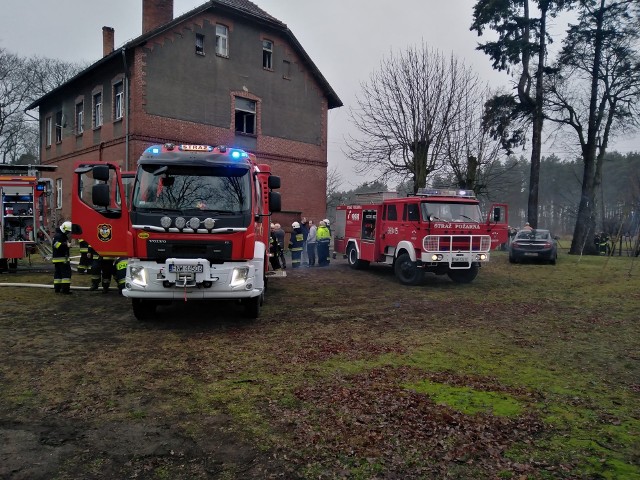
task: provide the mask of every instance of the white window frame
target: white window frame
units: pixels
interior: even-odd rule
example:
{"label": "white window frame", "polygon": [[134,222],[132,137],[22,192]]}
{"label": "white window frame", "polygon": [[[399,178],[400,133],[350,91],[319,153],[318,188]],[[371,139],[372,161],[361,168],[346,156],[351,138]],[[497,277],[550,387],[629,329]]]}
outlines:
{"label": "white window frame", "polygon": [[55,140],[56,144],[62,142],[63,128],[64,117],[62,111],[58,111],[57,113],[56,111],[55,133]]}
{"label": "white window frame", "polygon": [[199,55],[204,55],[205,36],[204,34],[196,33],[195,38],[195,53]]}
{"label": "white window frame", "polygon": [[227,26],[222,24],[216,24],[216,54],[221,56],[228,57],[229,55],[229,30]]}
{"label": "white window frame", "polygon": [[52,127],[53,120],[51,116],[47,116],[45,119],[45,143],[46,147],[50,147],[52,143],[52,138],[53,134]]}
{"label": "white window frame", "polygon": [[97,92],[92,95],[93,105],[93,127],[98,128],[102,126],[103,122],[102,96],[102,92]]}
{"label": "white window frame", "polygon": [[84,101],[76,103],[76,119],[75,117],[76,123],[76,134],[82,134],[84,130]]}
{"label": "white window frame", "polygon": [[263,68],[269,70],[273,70],[273,41],[266,39],[262,40],[263,50]]}
{"label": "white window frame", "polygon": [[[248,135],[257,135],[257,101],[250,99],[242,97],[237,96],[235,99],[235,108],[234,117],[236,125],[235,126],[235,132],[238,133]],[[246,128],[247,124],[246,120],[251,114],[253,121],[253,132],[248,132]],[[253,104],[253,110],[238,105],[244,101]],[[241,129],[239,129],[238,120],[238,112],[245,112],[242,116],[242,124]],[[240,102],[237,100],[241,100]]]}
{"label": "white window frame", "polygon": [[58,209],[62,209],[62,194],[63,182],[62,178],[57,178],[56,181],[56,208]]}
{"label": "white window frame", "polygon": [[[124,81],[120,81],[115,83],[113,87],[114,95],[114,120],[119,120],[123,118],[124,106]],[[120,91],[118,93],[118,87],[120,87]]]}

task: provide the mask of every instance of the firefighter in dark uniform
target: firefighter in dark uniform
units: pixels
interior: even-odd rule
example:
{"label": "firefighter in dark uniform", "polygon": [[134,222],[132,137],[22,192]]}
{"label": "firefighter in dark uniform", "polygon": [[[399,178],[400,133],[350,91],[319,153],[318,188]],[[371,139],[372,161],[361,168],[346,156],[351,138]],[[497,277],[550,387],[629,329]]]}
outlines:
{"label": "firefighter in dark uniform", "polygon": [[83,239],[79,239],[79,245],[80,259],[78,265],[77,270],[79,274],[84,274],[89,272],[91,267],[91,257],[89,253],[89,244]]}
{"label": "firefighter in dark uniform", "polygon": [[91,269],[91,282],[92,284],[89,290],[93,291],[98,290],[99,286],[102,286],[103,293],[108,293],[110,286],[111,278],[114,274],[114,257],[108,256],[103,256],[99,255],[93,251],[93,259]]}
{"label": "firefighter in dark uniform", "polygon": [[292,225],[293,230],[291,235],[290,240],[288,247],[291,252],[292,260],[292,268],[299,268],[301,265],[301,260],[302,252],[304,244],[304,236],[299,222],[293,222]]}
{"label": "firefighter in dark uniform", "polygon": [[275,234],[275,225],[271,224],[270,240],[269,253],[269,261],[272,269],[276,271],[281,269],[280,259],[281,249],[280,245]]}
{"label": "firefighter in dark uniform", "polygon": [[52,262],[54,265],[54,293],[71,294],[70,288],[71,284],[71,265],[69,256],[70,248],[70,236],[72,229],[72,223],[69,221],[65,221],[61,225],[54,236],[52,242]]}
{"label": "firefighter in dark uniform", "polygon": [[118,257],[114,262],[114,277],[116,281],[119,292],[122,294],[125,284],[126,273],[128,262],[127,258],[123,257]]}

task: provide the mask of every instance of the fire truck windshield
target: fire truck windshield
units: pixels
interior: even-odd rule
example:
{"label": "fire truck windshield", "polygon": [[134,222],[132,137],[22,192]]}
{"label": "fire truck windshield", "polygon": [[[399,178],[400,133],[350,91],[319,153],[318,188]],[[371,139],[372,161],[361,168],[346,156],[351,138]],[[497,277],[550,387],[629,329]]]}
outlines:
{"label": "fire truck windshield", "polygon": [[251,176],[248,168],[230,167],[225,166],[208,168],[184,166],[163,166],[156,164],[143,164],[139,168],[133,194],[133,208],[141,211],[145,210],[150,211],[154,210],[187,212],[192,209],[196,212],[234,215],[245,214],[251,209]]}
{"label": "fire truck windshield", "polygon": [[469,203],[429,202],[421,202],[421,212],[423,221],[427,222],[431,220],[436,220],[450,222],[481,222],[481,213],[478,204]]}

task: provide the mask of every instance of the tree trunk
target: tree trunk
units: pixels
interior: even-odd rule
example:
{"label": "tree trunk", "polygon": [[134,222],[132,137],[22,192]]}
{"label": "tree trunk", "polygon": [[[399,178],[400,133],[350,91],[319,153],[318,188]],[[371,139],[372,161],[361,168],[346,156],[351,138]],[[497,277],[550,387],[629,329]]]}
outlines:
{"label": "tree trunk", "polygon": [[591,255],[596,254],[597,249],[592,240],[596,232],[595,212],[595,152],[585,153],[586,157],[582,185],[582,192],[570,251],[569,254],[587,254]]}

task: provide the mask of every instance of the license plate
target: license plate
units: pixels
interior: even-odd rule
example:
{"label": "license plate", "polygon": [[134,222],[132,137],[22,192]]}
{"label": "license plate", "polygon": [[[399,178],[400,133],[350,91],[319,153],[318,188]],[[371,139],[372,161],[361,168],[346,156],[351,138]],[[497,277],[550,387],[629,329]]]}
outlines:
{"label": "license plate", "polygon": [[534,252],[527,252],[523,254],[526,256],[538,256],[538,253]]}
{"label": "license plate", "polygon": [[203,264],[191,265],[183,265],[169,264],[169,273],[203,273]]}

